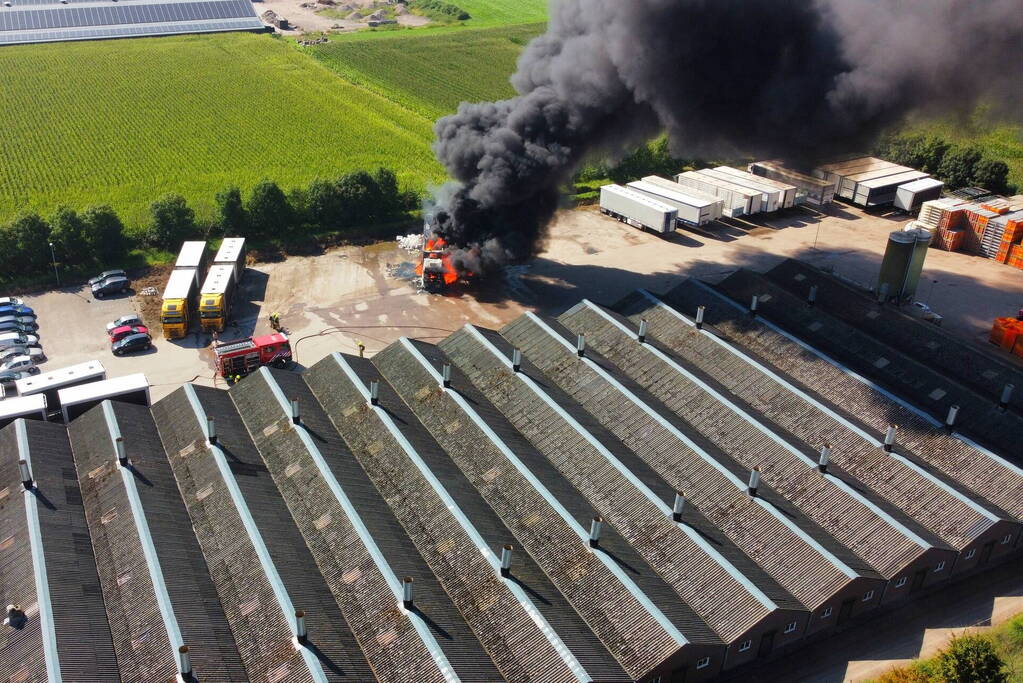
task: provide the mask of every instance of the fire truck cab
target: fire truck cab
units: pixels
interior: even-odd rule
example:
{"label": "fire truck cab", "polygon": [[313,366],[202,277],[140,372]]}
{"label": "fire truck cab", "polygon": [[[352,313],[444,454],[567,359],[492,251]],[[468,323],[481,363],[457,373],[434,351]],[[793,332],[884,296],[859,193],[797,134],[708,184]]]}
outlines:
{"label": "fire truck cab", "polygon": [[265,365],[282,368],[286,367],[293,359],[289,340],[285,334],[277,333],[268,335],[224,342],[214,347],[217,373],[224,377],[244,376]]}

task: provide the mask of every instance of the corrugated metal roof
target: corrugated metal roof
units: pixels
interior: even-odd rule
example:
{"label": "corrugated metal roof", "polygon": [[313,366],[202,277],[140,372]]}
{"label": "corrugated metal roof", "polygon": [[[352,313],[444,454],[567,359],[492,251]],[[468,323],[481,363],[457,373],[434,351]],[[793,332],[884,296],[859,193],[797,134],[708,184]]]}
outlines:
{"label": "corrugated metal roof", "polygon": [[[685,311],[695,307],[697,301],[706,306],[707,321],[726,331],[730,338],[743,344],[749,351],[810,389],[855,423],[889,398],[877,392],[872,383],[866,384],[814,353],[821,353],[760,317],[751,321],[739,305],[698,282],[691,281],[665,296],[667,302],[680,304]],[[963,548],[996,522],[991,515],[968,500],[943,486],[932,474],[891,457],[878,448],[871,448],[848,460],[843,460],[840,451],[833,452],[833,461],[846,472],[869,485],[870,490],[910,516],[954,548]]]}
{"label": "corrugated metal roof", "polygon": [[[549,323],[528,314],[506,327],[502,334],[609,428],[672,485],[714,520],[758,564],[811,609],[827,601],[860,574],[772,506],[746,495],[746,481],[732,473],[686,434],[692,427],[672,419],[672,415],[639,386],[625,386],[629,381],[589,348],[584,358],[578,358],[566,337],[571,335],[553,321]],[[748,423],[728,426],[727,410],[718,410],[710,422],[725,421],[717,427],[732,440],[744,440],[743,446],[759,450],[770,447],[771,439],[761,439],[753,446]],[[698,407],[696,396],[689,402],[695,413],[707,411]],[[730,510],[730,515],[715,520],[717,510]],[[709,397],[711,405],[726,399],[718,394]],[[697,390],[714,391],[705,383]],[[792,571],[797,563],[803,570]],[[690,383],[700,381],[689,375]]]}
{"label": "corrugated metal roof", "polygon": [[[531,365],[523,365],[524,372],[514,374],[507,354],[496,347],[508,345],[494,335],[469,326],[440,343],[444,352],[532,444],[546,456],[634,546],[660,575],[725,639],[738,636],[782,603],[794,606],[799,605],[769,578],[757,575],[756,584],[744,573],[756,567],[746,558],[743,573],[732,562],[741,559],[729,550],[729,560],[712,549],[689,524],[673,524],[668,502],[675,494],[622,444],[606,433],[591,418],[583,425],[578,407],[569,407],[564,396],[553,397],[553,384]],[[728,541],[716,546],[723,549],[735,549]],[[629,458],[629,467],[619,459]],[[615,442],[610,449],[604,444]]]}
{"label": "corrugated metal roof", "polygon": [[[95,683],[119,680],[111,636],[101,598],[99,583],[67,435],[63,426],[35,421],[19,421],[0,431],[0,590],[6,603],[20,604],[28,619],[21,628],[0,627],[0,679],[13,681],[62,680]],[[33,490],[24,490],[17,461],[27,459],[34,484]]]}
{"label": "corrugated metal roof", "polygon": [[[766,316],[781,320],[791,329],[800,330],[808,340],[830,352],[841,354],[848,363],[891,387],[897,387],[914,402],[943,416],[951,404],[961,405],[959,421],[984,434],[986,440],[1008,440],[1007,452],[1015,451],[1015,440],[999,436],[1003,430],[1023,432],[1023,418],[1009,411],[1003,413],[993,409],[996,404],[982,399],[973,392],[950,378],[941,376],[918,361],[879,341],[821,310],[801,304],[798,298],[772,281],[751,273],[739,272],[727,279],[722,286],[744,298],[745,294],[755,291],[768,292],[774,299],[763,306]],[[959,446],[964,458],[948,457],[925,449],[910,451],[900,441],[897,451],[918,467],[928,470],[944,484],[958,491],[996,518],[1013,519],[1013,515],[993,499],[999,499],[1023,512],[1023,473],[1017,468],[1006,467],[977,451]],[[889,334],[896,334],[894,324]]]}
{"label": "corrugated metal roof", "polygon": [[[683,418],[699,413],[709,436],[748,467],[759,465],[764,480],[824,529],[884,576],[891,577],[936,543],[944,548],[944,544],[923,529],[928,541],[895,517],[879,508],[857,490],[861,484],[853,479],[851,487],[833,472],[820,474],[812,446],[801,443],[802,448],[778,448],[758,437],[754,443],[737,446],[733,435],[742,428],[742,423],[718,411],[704,412],[701,397],[683,389],[685,384],[675,367],[684,360],[695,371],[707,371],[707,381],[721,380],[721,391],[735,391],[735,400],[746,399],[745,410],[758,409],[758,419],[777,418],[791,437],[831,443],[837,451],[847,451],[842,439],[831,440],[838,425],[832,425],[830,430],[810,428],[810,417],[827,420],[828,414],[813,415],[814,408],[800,396],[779,391],[793,386],[765,374],[757,367],[740,362],[711,335],[696,333],[693,324],[656,300],[637,302],[635,317],[648,319],[648,344],[629,346],[630,354],[621,352],[631,330],[609,313],[588,302],[561,317],[573,329],[587,329],[588,339],[624,372],[634,376]],[[642,371],[636,357],[657,361]],[[779,412],[783,406],[792,412]]]}
{"label": "corrugated metal roof", "polygon": [[[118,667],[124,680],[157,680],[171,678],[177,673],[177,647],[187,644],[196,675],[204,681],[244,681],[248,679],[181,499],[148,408],[108,401],[82,415],[69,428],[109,621],[114,638]],[[122,435],[128,466],[118,464],[114,443]]]}
{"label": "corrugated metal roof", "polygon": [[[441,355],[436,348],[402,339],[376,355],[372,361],[421,421],[513,533],[517,541],[543,569],[597,635],[618,658],[634,678],[641,678],[690,642],[682,632],[695,616],[683,621],[670,619],[639,587],[611,555],[599,547],[592,551],[588,545],[590,518],[576,519],[475,409],[482,397],[470,400],[454,388],[444,388],[442,375],[424,354]],[[721,642],[702,623],[695,637]],[[533,510],[536,516],[525,523],[524,510]],[[458,374],[458,386],[469,384]],[[675,610],[687,607],[669,603]],[[503,431],[514,429],[505,422]]]}
{"label": "corrugated metal roof", "polygon": [[[480,633],[485,624],[490,633],[482,641],[507,678],[527,680],[542,676],[557,680],[626,680],[630,679],[528,555],[521,554],[514,577],[501,577],[499,551],[513,536],[369,362],[336,354],[330,358],[341,368],[345,381],[334,384],[333,391],[342,395],[349,413],[343,436],[375,482],[395,504],[392,509],[405,526],[421,529],[413,538],[470,624]],[[368,382],[379,381],[380,405],[371,406]],[[438,553],[438,545],[448,549]]]}
{"label": "corrugated metal roof", "polygon": [[[490,681],[500,677],[372,483],[333,428],[302,378],[293,373],[261,371],[246,378],[230,391],[237,408],[313,554],[322,573],[376,674],[386,681],[406,676],[425,681]],[[417,609],[409,611],[401,608],[401,580],[408,575],[415,580]],[[296,429],[292,424],[286,396],[300,401],[303,423]]]}

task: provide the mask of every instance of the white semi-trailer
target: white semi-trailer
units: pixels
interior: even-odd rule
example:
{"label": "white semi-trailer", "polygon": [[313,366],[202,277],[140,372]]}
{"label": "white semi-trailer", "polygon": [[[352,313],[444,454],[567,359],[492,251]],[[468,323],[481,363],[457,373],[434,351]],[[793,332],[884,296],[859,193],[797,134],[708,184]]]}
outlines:
{"label": "white semi-trailer", "polygon": [[760,210],[760,195],[745,188],[740,189],[730,184],[695,171],[688,171],[675,176],[675,182],[685,187],[722,199],[724,208],[724,216],[735,217],[754,213]]}
{"label": "white semi-trailer", "polygon": [[865,207],[879,206],[894,203],[898,187],[909,183],[928,178],[928,174],[920,171],[912,171],[879,178],[858,183],[856,193],[853,199],[853,203]]}
{"label": "white semi-trailer", "polygon": [[731,178],[733,182],[754,189],[758,189],[771,196],[766,211],[772,211],[781,209],[790,208],[795,204],[796,189],[793,185],[754,175],[746,171],[726,166],[720,166],[712,169],[723,176]]}
{"label": "white semi-trailer", "polygon": [[776,160],[765,160],[749,164],[747,170],[755,175],[790,184],[797,188],[795,201],[796,205],[805,204],[820,206],[833,202],[836,192],[836,183],[808,175],[786,166],[783,162]]}
{"label": "white semi-trailer", "polygon": [[642,180],[629,183],[628,188],[676,208],[677,212],[677,223],[681,225],[702,226],[721,217],[723,204],[722,200],[704,195],[696,196],[693,192],[688,192],[681,186],[669,181],[664,181],[675,187],[667,187],[662,184],[650,182],[649,177]]}
{"label": "white semi-trailer", "polygon": [[641,229],[648,229],[661,234],[666,234],[674,231],[677,219],[677,211],[674,207],[630,189],[614,184],[601,187],[600,200],[600,212]]}
{"label": "white semi-trailer", "polygon": [[894,203],[895,207],[909,213],[915,212],[924,202],[940,198],[944,185],[942,181],[932,178],[926,178],[900,185],[897,189]]}

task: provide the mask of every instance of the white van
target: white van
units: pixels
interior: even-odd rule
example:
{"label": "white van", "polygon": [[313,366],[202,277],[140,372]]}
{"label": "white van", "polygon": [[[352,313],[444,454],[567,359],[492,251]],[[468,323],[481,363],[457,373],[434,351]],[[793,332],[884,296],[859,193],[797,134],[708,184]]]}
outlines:
{"label": "white van", "polygon": [[0,349],[17,345],[32,346],[40,344],[38,335],[28,334],[23,334],[15,332],[0,333]]}

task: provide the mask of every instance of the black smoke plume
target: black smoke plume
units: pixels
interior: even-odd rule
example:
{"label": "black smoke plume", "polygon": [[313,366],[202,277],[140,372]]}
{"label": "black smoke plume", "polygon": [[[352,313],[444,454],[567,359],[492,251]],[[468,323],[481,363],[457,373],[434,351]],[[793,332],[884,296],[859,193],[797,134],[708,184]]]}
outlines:
{"label": "black smoke plume", "polygon": [[456,183],[439,196],[432,227],[452,245],[454,262],[463,269],[482,272],[531,257],[541,248],[545,229],[558,206],[559,189],[588,159],[616,156],[664,131],[676,156],[741,156],[782,157],[807,163],[865,147],[883,130],[915,112],[944,113],[972,109],[980,100],[1018,116],[1023,99],[1023,1],[1014,0],[554,0],[547,33],[527,45],[511,82],[519,95],[501,102],[460,105],[458,112],[437,122],[435,152]]}

